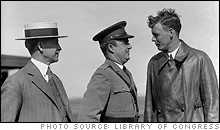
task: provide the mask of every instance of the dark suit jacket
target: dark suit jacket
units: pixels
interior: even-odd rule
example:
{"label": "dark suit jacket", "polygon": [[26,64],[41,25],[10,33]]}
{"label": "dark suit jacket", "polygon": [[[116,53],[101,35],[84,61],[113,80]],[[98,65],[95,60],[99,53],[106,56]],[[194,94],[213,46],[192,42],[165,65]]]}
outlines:
{"label": "dark suit jacket", "polygon": [[[1,122],[61,122],[62,120],[61,116],[59,115],[58,106],[50,86],[43,77],[38,68],[30,61],[29,61],[27,65],[14,74],[8,77],[4,83],[1,88]],[[65,108],[70,119],[73,121],[73,116],[69,104],[68,98],[64,89],[63,85],[61,81],[57,76],[53,74],[53,77],[56,84]]]}
{"label": "dark suit jacket", "polygon": [[[123,80],[123,79],[130,84],[131,88],[132,86],[133,88],[137,97],[137,92],[135,84],[133,80],[131,73],[129,71],[129,77],[126,75],[123,70],[116,65],[113,61],[107,59],[104,64],[101,65],[94,73],[88,85],[82,101],[78,117],[78,121],[81,122],[101,122],[100,116],[101,118],[101,116],[105,118],[105,116],[112,117],[134,117],[138,114],[136,110],[136,107],[134,103],[134,100],[131,94],[127,85]],[[131,81],[130,82],[129,78],[130,76],[131,77]]]}
{"label": "dark suit jacket", "polygon": [[167,55],[163,52],[161,52],[156,55],[152,57],[148,65],[145,106],[144,117],[144,122],[154,122],[152,121],[161,122],[219,122],[219,95],[218,84],[216,74],[212,63],[210,59],[207,54],[202,51],[189,47],[185,42],[181,40],[181,45],[175,57],[175,59],[177,70],[173,75],[168,75],[173,79],[166,78],[167,72],[165,71],[168,66],[167,63],[168,59]]}

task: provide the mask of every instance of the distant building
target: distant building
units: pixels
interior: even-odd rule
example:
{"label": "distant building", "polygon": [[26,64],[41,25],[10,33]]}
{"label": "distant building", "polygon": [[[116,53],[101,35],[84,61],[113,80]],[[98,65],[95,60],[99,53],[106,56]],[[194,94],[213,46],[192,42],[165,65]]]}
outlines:
{"label": "distant building", "polygon": [[27,63],[30,59],[31,57],[18,56],[6,55],[1,55],[1,85],[3,84],[6,78],[10,75],[11,75],[20,69],[27,64]]}

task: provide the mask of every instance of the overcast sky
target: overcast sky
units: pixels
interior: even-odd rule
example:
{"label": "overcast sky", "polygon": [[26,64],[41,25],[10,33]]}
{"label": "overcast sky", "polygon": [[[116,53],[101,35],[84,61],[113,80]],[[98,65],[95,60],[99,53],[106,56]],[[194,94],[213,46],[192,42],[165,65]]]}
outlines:
{"label": "overcast sky", "polygon": [[204,51],[209,55],[215,67],[218,79],[219,79],[219,1],[188,1],[181,2],[177,1],[92,1],[53,1],[49,2],[43,1],[1,1],[1,54],[24,56],[30,56],[24,45],[24,41],[16,41],[15,38],[24,38],[24,24],[38,22],[58,22],[59,35],[68,35],[68,37],[59,39],[59,42],[62,48],[58,62],[51,65],[51,69],[59,76],[63,83],[69,98],[82,97],[86,89],[88,83],[93,73],[105,60],[97,42],[92,41],[92,37],[101,30],[115,23],[124,20],[128,22],[126,28],[127,33],[136,36],[130,40],[132,47],[130,55],[131,59],[126,63],[126,67],[132,72],[134,80],[138,89],[139,96],[144,96],[146,91],[145,87],[146,81],[146,69],[150,58],[154,55],[159,52],[156,47],[151,41],[152,36],[151,31],[146,22],[149,15],[156,15],[156,12],[164,8],[174,8],[181,17],[182,29],[179,37],[184,40],[190,46]]}

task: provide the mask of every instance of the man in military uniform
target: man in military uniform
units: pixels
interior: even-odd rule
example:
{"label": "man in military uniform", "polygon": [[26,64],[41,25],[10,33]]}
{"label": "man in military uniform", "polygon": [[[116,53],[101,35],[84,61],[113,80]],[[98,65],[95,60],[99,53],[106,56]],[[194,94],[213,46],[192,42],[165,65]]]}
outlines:
{"label": "man in military uniform", "polygon": [[105,29],[94,36],[93,39],[95,41],[99,41],[101,49],[106,59],[104,63],[95,71],[88,85],[82,101],[80,107],[81,107],[79,112],[78,119],[79,122],[138,122],[138,117],[137,90],[131,74],[124,65],[130,58],[129,54],[132,47],[129,43],[129,38],[135,37],[127,34],[125,30],[126,21],[121,21]]}

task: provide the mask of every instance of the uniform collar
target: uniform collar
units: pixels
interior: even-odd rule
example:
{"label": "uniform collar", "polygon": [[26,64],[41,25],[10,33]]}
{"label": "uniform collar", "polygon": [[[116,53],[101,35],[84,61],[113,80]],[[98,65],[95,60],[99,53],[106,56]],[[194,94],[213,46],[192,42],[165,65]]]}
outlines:
{"label": "uniform collar", "polygon": [[119,68],[123,69],[124,66],[116,62],[114,62],[115,64],[119,66]]}
{"label": "uniform collar", "polygon": [[[117,65],[116,64],[115,62],[109,59],[106,59],[105,63],[110,66],[113,70],[114,71],[123,78],[126,82],[130,84],[131,81],[127,74]],[[128,71],[129,76],[132,77],[130,72]]]}
{"label": "uniform collar", "polygon": [[118,71],[116,72],[121,71],[121,68],[116,64],[117,63],[109,59],[106,59],[106,63],[112,67],[114,71]]}

